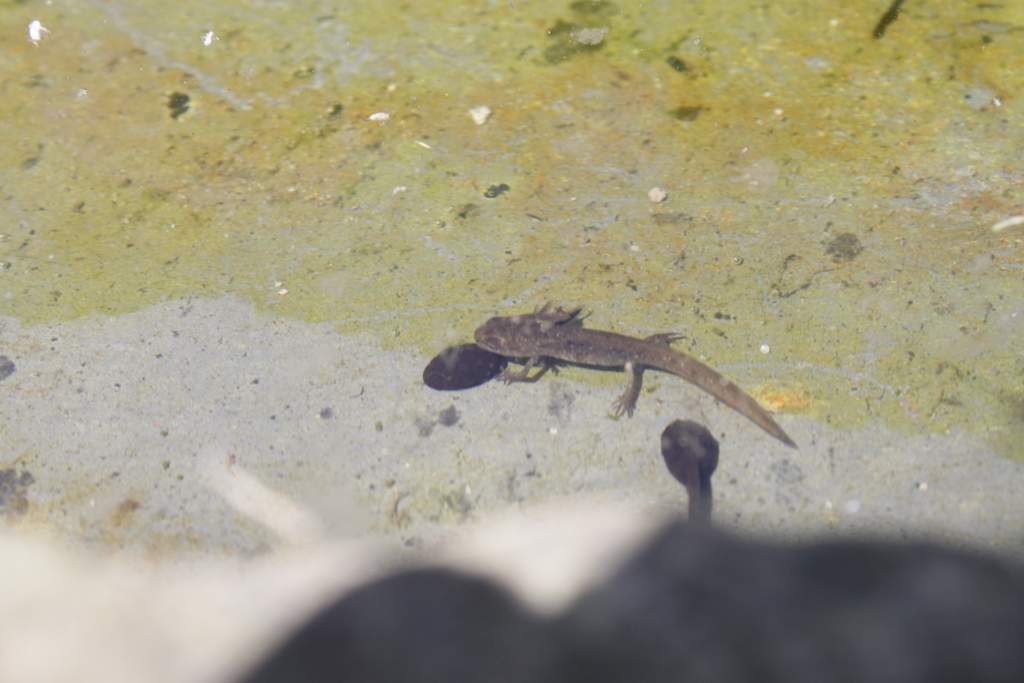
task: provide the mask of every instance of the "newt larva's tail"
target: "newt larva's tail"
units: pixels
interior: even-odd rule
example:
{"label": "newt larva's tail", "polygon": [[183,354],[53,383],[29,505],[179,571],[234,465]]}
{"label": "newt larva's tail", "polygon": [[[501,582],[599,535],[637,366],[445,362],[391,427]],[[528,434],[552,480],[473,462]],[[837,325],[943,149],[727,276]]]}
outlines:
{"label": "newt larva's tail", "polygon": [[666,349],[666,363],[660,368],[674,374],[698,387],[749,419],[769,434],[790,447],[799,447],[774,420],[770,413],[735,384],[721,375],[713,369],[693,358],[682,353]]}

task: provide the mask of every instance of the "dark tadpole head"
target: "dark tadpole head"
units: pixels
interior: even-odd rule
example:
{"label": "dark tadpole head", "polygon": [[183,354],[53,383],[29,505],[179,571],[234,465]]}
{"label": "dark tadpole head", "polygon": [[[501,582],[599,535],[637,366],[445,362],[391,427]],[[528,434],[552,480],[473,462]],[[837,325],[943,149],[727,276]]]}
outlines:
{"label": "dark tadpole head", "polygon": [[430,388],[443,391],[467,389],[480,385],[495,377],[505,368],[507,361],[505,357],[489,352],[472,343],[448,347],[432,359],[423,371],[423,381]]}
{"label": "dark tadpole head", "polygon": [[690,420],[675,420],[663,432],[661,438],[661,450],[668,470],[688,491],[690,520],[694,522],[710,522],[712,503],[711,477],[717,466],[719,450],[718,442],[704,426]]}

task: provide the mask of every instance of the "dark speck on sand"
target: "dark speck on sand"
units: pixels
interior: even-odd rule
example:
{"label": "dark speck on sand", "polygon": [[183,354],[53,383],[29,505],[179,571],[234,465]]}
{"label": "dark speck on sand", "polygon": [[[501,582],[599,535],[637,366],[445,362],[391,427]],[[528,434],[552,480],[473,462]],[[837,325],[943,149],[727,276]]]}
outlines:
{"label": "dark speck on sand", "polygon": [[14,373],[16,366],[10,359],[5,356],[0,356],[0,381],[4,380]]}

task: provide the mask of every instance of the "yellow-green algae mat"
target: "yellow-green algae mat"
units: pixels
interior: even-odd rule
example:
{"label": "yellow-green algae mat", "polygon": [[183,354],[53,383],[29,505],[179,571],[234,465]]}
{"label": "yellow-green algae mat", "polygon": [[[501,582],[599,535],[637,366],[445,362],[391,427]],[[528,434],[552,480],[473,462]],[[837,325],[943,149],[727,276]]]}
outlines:
{"label": "yellow-green algae mat", "polygon": [[0,313],[28,324],[131,311],[177,297],[235,294],[281,315],[371,333],[387,344],[435,352],[447,329],[466,331],[494,312],[525,311],[546,300],[596,309],[623,332],[679,331],[687,336],[682,348],[724,368],[770,407],[844,427],[878,423],[910,433],[967,430],[1007,456],[1024,460],[1024,240],[1021,154],[1024,147],[1024,3],[911,2],[884,19],[885,3],[639,2],[292,2],[288,3],[22,2],[0,2],[3,35],[0,147]]}

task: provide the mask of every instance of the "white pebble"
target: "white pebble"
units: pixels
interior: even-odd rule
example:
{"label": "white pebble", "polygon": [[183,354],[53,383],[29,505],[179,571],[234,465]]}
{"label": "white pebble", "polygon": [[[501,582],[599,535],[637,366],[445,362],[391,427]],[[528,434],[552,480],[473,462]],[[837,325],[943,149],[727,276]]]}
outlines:
{"label": "white pebble", "polygon": [[770,353],[770,348],[769,344],[763,342],[760,346],[760,351],[762,354],[766,354]]}
{"label": "white pebble", "polygon": [[377,112],[372,114],[368,118],[368,120],[373,121],[379,121],[381,122],[389,120],[390,114],[386,112]]}
{"label": "white pebble", "polygon": [[485,105],[482,105],[469,109],[468,113],[476,125],[484,125],[490,117],[492,113],[491,108]]}
{"label": "white pebble", "polygon": [[662,188],[658,187],[653,187],[648,192],[648,197],[651,202],[656,203],[660,203],[666,200],[669,194]]}
{"label": "white pebble", "polygon": [[51,33],[45,26],[43,26],[39,20],[32,20],[28,26],[28,33],[29,39],[34,45],[38,45],[42,39],[44,34]]}

